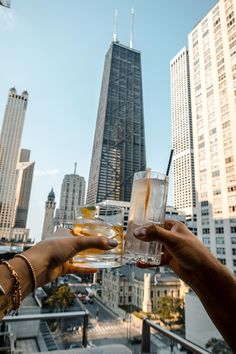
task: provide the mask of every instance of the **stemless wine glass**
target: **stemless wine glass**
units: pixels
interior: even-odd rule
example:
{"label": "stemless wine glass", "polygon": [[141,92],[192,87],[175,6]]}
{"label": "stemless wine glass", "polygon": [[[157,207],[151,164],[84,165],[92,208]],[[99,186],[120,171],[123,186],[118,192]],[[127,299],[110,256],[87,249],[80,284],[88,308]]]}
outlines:
{"label": "stemless wine glass", "polygon": [[165,214],[166,208],[169,177],[162,173],[161,173],[148,170],[135,173],[133,183],[128,225],[125,244],[125,255],[126,259],[137,261],[146,262],[153,264],[160,264],[162,247],[160,243],[155,241],[149,242],[141,241],[134,237],[133,232],[137,227],[146,226],[153,224],[164,225]]}
{"label": "stemless wine glass", "polygon": [[105,205],[86,205],[76,209],[75,214],[75,222],[72,230],[72,234],[77,237],[86,237],[103,236],[109,239],[115,239],[118,243],[117,247],[108,251],[92,248],[79,252],[73,259],[73,264],[80,267],[99,268],[107,268],[118,267],[122,265],[122,261],[124,248],[123,226],[124,214],[124,208],[119,206]]}

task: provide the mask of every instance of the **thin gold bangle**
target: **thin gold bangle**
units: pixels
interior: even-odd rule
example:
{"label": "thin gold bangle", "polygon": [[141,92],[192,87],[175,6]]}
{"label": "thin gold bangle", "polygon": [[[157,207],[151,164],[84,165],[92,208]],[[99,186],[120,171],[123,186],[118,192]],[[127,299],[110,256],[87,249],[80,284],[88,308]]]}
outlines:
{"label": "thin gold bangle", "polygon": [[18,275],[11,265],[6,261],[1,261],[1,265],[2,264],[6,265],[11,274],[11,275],[14,279],[14,282],[12,294],[12,302],[13,310],[17,310],[19,307],[21,303],[22,299],[22,295],[20,283]]}
{"label": "thin gold bangle", "polygon": [[37,287],[37,282],[35,272],[33,267],[31,263],[25,255],[21,254],[17,254],[13,257],[16,258],[14,257],[19,257],[25,260],[25,261],[29,267],[30,268],[34,283],[34,285],[33,292]]}

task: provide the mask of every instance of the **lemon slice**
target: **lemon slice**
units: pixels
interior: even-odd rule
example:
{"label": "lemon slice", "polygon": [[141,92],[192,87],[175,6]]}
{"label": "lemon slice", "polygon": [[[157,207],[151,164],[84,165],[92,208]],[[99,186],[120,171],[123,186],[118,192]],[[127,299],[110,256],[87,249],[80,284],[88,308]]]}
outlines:
{"label": "lemon slice", "polygon": [[94,217],[96,214],[97,210],[95,206],[90,206],[86,207],[82,207],[80,210],[83,217],[84,218],[90,219]]}

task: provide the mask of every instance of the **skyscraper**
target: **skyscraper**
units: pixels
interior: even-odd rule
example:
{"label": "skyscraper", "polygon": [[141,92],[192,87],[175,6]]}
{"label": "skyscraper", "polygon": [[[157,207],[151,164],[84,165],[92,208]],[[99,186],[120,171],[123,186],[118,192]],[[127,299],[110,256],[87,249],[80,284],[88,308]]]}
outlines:
{"label": "skyscraper", "polygon": [[86,186],[84,178],[76,173],[76,168],[73,174],[65,175],[62,184],[61,189],[60,202],[59,209],[56,210],[56,225],[60,227],[60,226],[67,227],[71,227],[74,221],[74,212],[77,206],[84,205],[85,197],[85,186]]}
{"label": "skyscraper", "polygon": [[14,226],[17,206],[16,203],[16,190],[19,171],[17,169],[17,165],[19,160],[20,146],[28,98],[28,94],[26,90],[20,95],[17,93],[15,88],[11,88],[9,92],[0,138],[0,237],[4,237],[9,240],[11,236],[11,231]]}
{"label": "skyscraper", "polygon": [[55,194],[52,188],[49,194],[48,195],[47,201],[45,203],[45,212],[43,228],[42,233],[42,240],[43,240],[50,237],[53,234],[54,230],[55,223],[54,220],[54,215],[56,203],[55,200]]}
{"label": "skyscraper", "polygon": [[93,203],[100,202],[106,199],[113,200],[129,201],[130,199],[133,178],[134,172],[146,169],[143,103],[141,67],[141,53],[134,49],[121,44],[114,38],[106,55],[98,111],[94,142],[91,163],[88,186],[87,199],[87,203]]}
{"label": "skyscraper", "polygon": [[190,82],[189,63],[188,50],[184,47],[172,60],[170,64],[171,78],[171,107],[172,129],[172,143],[174,151],[173,158],[174,195],[174,206],[175,208],[184,212],[186,216],[186,221],[189,228],[196,234],[196,212],[195,208],[196,204],[195,187],[194,164],[193,138],[192,123]]}
{"label": "skyscraper", "polygon": [[197,204],[198,235],[218,259],[236,274],[236,148],[236,139],[234,133],[236,129],[236,31],[235,21],[236,0],[220,0],[216,5],[195,27],[189,35],[189,47],[190,69],[194,146]]}

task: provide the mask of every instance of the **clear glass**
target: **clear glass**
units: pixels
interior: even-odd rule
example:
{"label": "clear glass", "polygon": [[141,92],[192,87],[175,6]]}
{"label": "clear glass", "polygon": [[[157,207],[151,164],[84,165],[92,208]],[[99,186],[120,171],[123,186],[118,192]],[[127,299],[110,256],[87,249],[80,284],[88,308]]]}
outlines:
{"label": "clear glass", "polygon": [[164,225],[168,189],[169,177],[164,174],[147,170],[135,173],[133,183],[131,198],[131,202],[129,214],[129,220],[127,230],[125,245],[125,258],[129,260],[135,261],[139,260],[143,262],[147,262],[153,264],[160,264],[162,247],[161,244],[155,241],[149,242],[141,241],[134,237],[133,232],[137,227],[146,226],[153,224]]}
{"label": "clear glass", "polygon": [[104,236],[110,239],[115,239],[118,243],[117,247],[107,251],[96,249],[89,249],[79,252],[73,259],[73,264],[80,267],[99,268],[110,268],[122,266],[122,261],[124,250],[123,222],[124,218],[124,207],[105,205],[86,205],[78,208],[75,213],[75,222],[72,230],[72,234],[77,237],[95,237]]}

